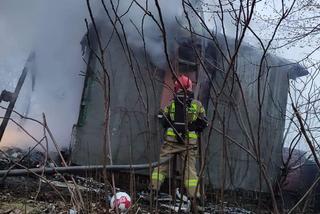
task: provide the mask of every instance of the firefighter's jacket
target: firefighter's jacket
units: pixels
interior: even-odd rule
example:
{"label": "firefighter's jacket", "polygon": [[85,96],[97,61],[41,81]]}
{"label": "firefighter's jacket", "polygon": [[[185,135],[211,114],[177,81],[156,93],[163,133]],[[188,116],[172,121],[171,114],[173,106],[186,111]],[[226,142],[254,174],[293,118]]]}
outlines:
{"label": "firefighter's jacket", "polygon": [[200,101],[192,98],[188,106],[186,116],[187,130],[184,134],[178,131],[175,127],[174,122],[175,122],[176,104],[173,99],[164,109],[163,116],[164,114],[163,124],[166,129],[165,134],[165,140],[175,142],[183,140],[187,140],[191,143],[196,142],[198,138],[198,133],[202,131],[208,125],[204,109]]}

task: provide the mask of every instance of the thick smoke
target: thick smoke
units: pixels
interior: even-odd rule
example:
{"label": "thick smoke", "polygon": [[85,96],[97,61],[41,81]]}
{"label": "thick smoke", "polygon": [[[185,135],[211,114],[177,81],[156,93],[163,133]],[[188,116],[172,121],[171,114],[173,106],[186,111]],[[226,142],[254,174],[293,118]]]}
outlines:
{"label": "thick smoke", "polygon": [[[0,52],[0,89],[14,90],[15,86],[30,53],[35,52],[35,58],[32,75],[28,75],[16,105],[17,111],[30,117],[42,121],[42,112],[46,115],[48,125],[60,145],[68,145],[71,136],[72,126],[76,123],[83,84],[83,78],[79,72],[85,69],[85,64],[82,60],[80,42],[87,29],[83,19],[89,17],[85,1],[75,0],[59,0],[53,1],[45,0],[21,1],[17,0],[0,0],[0,38],[2,42]],[[142,28],[142,20],[145,12],[135,4],[130,5],[131,1],[120,1],[120,6],[115,3],[119,1],[114,1],[118,11],[118,15],[123,15],[121,20],[124,25],[130,47],[142,48],[143,44],[140,35]],[[173,52],[173,45],[181,34],[177,29],[182,29],[181,25],[186,26],[186,22],[182,8],[181,1],[161,0],[160,4],[167,34],[169,52]],[[153,19],[146,15],[143,27],[147,50],[154,63],[162,67],[167,65],[164,55],[162,34]],[[11,122],[3,138],[0,146],[14,145],[24,147],[34,145],[34,141],[15,125]],[[31,134],[39,139],[43,135],[41,127],[33,122],[15,117],[16,121],[20,123]],[[97,18],[107,21],[107,16],[100,2],[90,1]],[[145,1],[139,0],[142,6],[152,13],[157,20],[159,20],[158,11],[153,1]],[[109,10],[114,18],[110,2],[106,1]],[[2,107],[7,104],[1,103]],[[0,111],[0,116],[4,114]]]}
{"label": "thick smoke", "polygon": [[[6,89],[13,90],[21,73],[26,60],[31,52],[35,53],[34,77],[35,83],[32,89],[30,72],[27,78],[16,105],[16,109],[23,114],[27,113],[27,116],[42,121],[42,113],[45,113],[48,124],[60,145],[65,145],[69,144],[72,127],[77,119],[79,107],[80,97],[82,90],[83,77],[79,75],[84,66],[81,56],[81,47],[79,43],[86,30],[84,19],[87,15],[87,10],[85,1],[74,0],[62,1],[36,0],[30,1],[8,0],[1,0],[0,5],[0,41],[2,41],[0,52],[0,90]],[[14,145],[22,147],[33,145],[33,140],[11,123],[2,139],[1,146]],[[16,120],[28,131],[39,139],[42,135],[42,131],[41,127],[30,121],[24,120],[19,120],[16,116]],[[7,105],[2,102],[1,106]]]}
{"label": "thick smoke", "polygon": [[[166,60],[164,52],[162,32],[156,22],[161,25],[159,16],[159,12],[155,4],[155,1],[138,0],[139,7],[136,3],[131,4],[131,1],[120,1],[119,5],[117,5],[118,0],[113,0],[113,7],[117,9],[117,13],[120,17],[130,46],[134,48],[143,48],[144,44],[141,35],[143,31],[145,41],[146,49],[154,64],[162,68],[166,68]],[[166,33],[168,50],[169,54],[172,54],[174,50],[174,44],[180,40],[183,34],[188,36],[191,34],[182,28],[188,27],[181,1],[161,0],[159,2],[161,9],[161,14],[164,22]],[[115,20],[115,13],[110,2],[107,6],[112,16],[112,19]],[[156,20],[152,19],[149,15],[145,15],[145,10],[151,13]],[[106,20],[106,13],[102,10],[100,13],[100,17],[104,17]],[[124,34],[118,22],[117,28],[120,33]],[[191,11],[189,11],[189,15],[191,16]]]}

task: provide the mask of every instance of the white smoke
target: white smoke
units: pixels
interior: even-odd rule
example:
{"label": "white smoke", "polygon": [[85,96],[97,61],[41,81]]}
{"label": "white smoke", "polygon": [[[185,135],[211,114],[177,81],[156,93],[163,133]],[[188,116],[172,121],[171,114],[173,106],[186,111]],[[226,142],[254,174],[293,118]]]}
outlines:
{"label": "white smoke", "polygon": [[[71,130],[73,125],[77,120],[83,81],[83,77],[79,75],[81,70],[85,67],[81,57],[81,50],[80,41],[86,30],[84,19],[88,14],[85,1],[73,0],[64,1],[60,0],[56,1],[44,0],[21,1],[17,0],[0,0],[0,37],[1,44],[0,55],[0,90],[6,89],[12,91],[21,73],[26,60],[30,52],[34,51],[36,55],[35,61],[36,65],[35,82],[35,86],[33,92],[31,88],[29,75],[27,78],[16,105],[16,109],[23,114],[29,106],[29,112],[28,116],[36,119],[42,121],[42,113],[45,113],[49,127],[52,131],[57,141],[61,145],[67,145],[70,140]],[[31,138],[26,135],[14,125],[11,122],[1,142],[1,146],[5,146],[13,144],[20,147],[33,145]],[[42,128],[30,121],[20,121],[23,125],[25,129],[38,138],[42,135]],[[4,115],[2,110],[0,116]],[[6,106],[2,102],[1,106]]]}
{"label": "white smoke", "polygon": [[[75,0],[57,0],[53,1],[45,0],[20,1],[16,0],[0,0],[0,41],[2,41],[0,52],[0,91],[4,89],[13,90],[22,71],[26,60],[31,52],[35,52],[35,84],[32,91],[31,76],[27,77],[16,105],[16,110],[22,113],[28,113],[27,116],[42,121],[42,112],[46,115],[49,127],[60,145],[65,145],[69,144],[73,124],[75,124],[78,117],[80,101],[83,84],[83,77],[78,74],[85,69],[85,64],[82,60],[80,42],[86,31],[84,18],[90,19],[85,1]],[[145,12],[134,3],[130,6],[131,1],[120,1],[120,5],[116,5],[117,1],[113,1],[118,9],[118,15],[124,14],[121,19],[124,25],[130,47],[142,48],[143,44],[136,27],[141,31],[141,24]],[[181,34],[177,29],[181,29],[181,25],[185,25],[185,21],[181,1],[161,0],[160,4],[167,34],[169,52],[173,52],[173,44]],[[154,63],[160,66],[166,66],[166,61],[164,55],[162,33],[152,17],[146,16],[143,28],[145,36],[146,48]],[[11,122],[3,138],[0,146],[17,145],[21,147],[29,146],[34,144],[33,140],[25,134]],[[42,128],[31,121],[23,121],[16,117],[14,118],[31,134],[39,139],[42,135]],[[138,2],[146,9],[159,21],[159,14],[154,1],[147,1],[139,0]],[[103,9],[100,1],[90,1],[94,13],[107,23],[107,15]],[[114,18],[109,1],[106,1],[109,10]],[[4,111],[0,111],[1,117]],[[7,104],[1,103],[2,107]]]}
{"label": "white smoke", "polygon": [[[122,1],[112,0],[114,8],[117,8],[117,14],[120,16],[130,47],[142,49],[144,45],[141,37],[142,31],[144,35],[146,50],[155,65],[164,68],[166,65],[166,61],[164,49],[162,32],[157,24],[161,25],[160,21],[159,12],[154,1],[137,0],[135,4],[130,1]],[[175,47],[174,45],[181,37],[183,33],[189,36],[190,34],[185,30],[183,28],[187,27],[187,20],[186,20],[182,4],[180,0],[175,1],[169,0],[161,0],[159,3],[161,9],[161,13],[166,32],[167,40],[167,45],[169,54],[173,53]],[[107,6],[113,20],[116,20],[110,1]],[[107,16],[103,9],[100,13],[100,17],[105,17],[105,21]],[[117,27],[118,31],[122,34],[124,34],[118,22]],[[146,11],[152,15],[146,15]],[[188,13],[191,17],[191,12]],[[116,3],[119,2],[119,5]]]}

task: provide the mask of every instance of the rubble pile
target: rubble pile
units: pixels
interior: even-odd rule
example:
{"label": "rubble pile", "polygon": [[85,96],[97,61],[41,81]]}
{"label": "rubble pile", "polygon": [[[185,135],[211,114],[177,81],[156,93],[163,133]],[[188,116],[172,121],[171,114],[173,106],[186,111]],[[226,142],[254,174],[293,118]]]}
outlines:
{"label": "rubble pile", "polygon": [[37,150],[23,150],[19,148],[3,148],[5,149],[1,149],[0,156],[0,170],[3,170],[15,168],[37,168],[45,165],[45,155],[41,152]]}

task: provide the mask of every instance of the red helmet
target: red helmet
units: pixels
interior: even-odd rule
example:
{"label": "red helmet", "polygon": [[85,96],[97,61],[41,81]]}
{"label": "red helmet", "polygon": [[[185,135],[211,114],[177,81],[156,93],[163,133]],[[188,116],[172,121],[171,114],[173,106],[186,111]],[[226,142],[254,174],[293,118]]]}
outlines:
{"label": "red helmet", "polygon": [[175,92],[178,92],[179,90],[184,88],[185,89],[189,91],[192,91],[192,82],[188,76],[182,75],[178,78],[179,79],[175,81],[175,86],[174,88]]}

